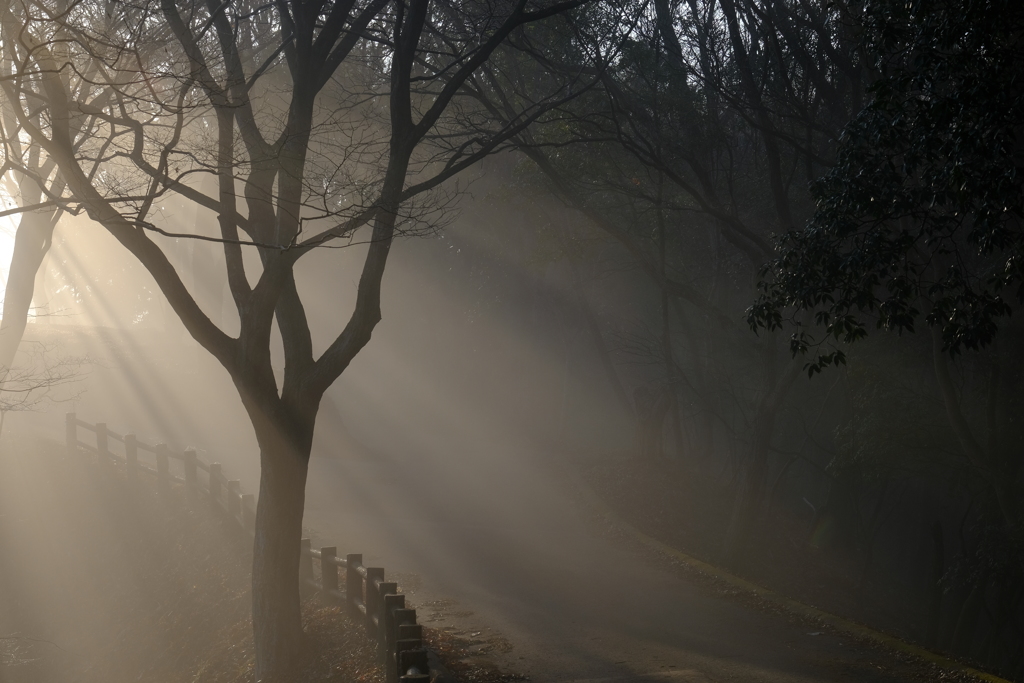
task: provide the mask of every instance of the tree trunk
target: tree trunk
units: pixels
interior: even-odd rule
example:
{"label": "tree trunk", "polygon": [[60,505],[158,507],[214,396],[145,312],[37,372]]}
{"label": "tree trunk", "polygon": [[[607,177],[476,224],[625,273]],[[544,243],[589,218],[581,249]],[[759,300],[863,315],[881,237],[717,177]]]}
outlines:
{"label": "tree trunk", "polygon": [[641,386],[634,391],[635,403],[635,412],[637,419],[637,455],[641,461],[654,462],[662,458],[664,451],[664,425],[670,406],[671,397],[667,388],[659,387],[653,389],[649,386]]}
{"label": "tree trunk", "polygon": [[774,410],[768,411],[759,410],[754,427],[751,462],[741,486],[740,496],[725,539],[724,556],[726,564],[737,567],[741,564],[747,548],[747,544],[763,505],[768,466],[770,446],[775,424]]}
{"label": "tree trunk", "polygon": [[[949,423],[961,446],[963,452],[989,486],[1005,524],[1012,529],[1018,528],[1022,523],[1023,515],[1014,476],[1006,476],[1012,472],[1001,471],[1001,463],[981,446],[962,410],[960,404],[961,398],[951,376],[947,354],[944,348],[939,327],[933,327],[932,332],[933,369],[937,380]],[[1024,553],[1018,551],[1014,553],[1019,566],[1024,570]]]}
{"label": "tree trunk", "polygon": [[54,227],[57,221],[53,211],[41,211],[23,214],[17,229],[3,305],[3,316],[0,322],[0,382],[11,367],[26,328],[27,318],[34,292],[36,274],[50,246]]}
{"label": "tree trunk", "polygon": [[717,410],[714,391],[708,379],[708,360],[713,344],[709,344],[709,333],[696,334],[693,329],[693,324],[686,314],[677,298],[673,303],[677,319],[687,343],[691,359],[690,373],[692,385],[696,388],[700,411],[692,421],[694,434],[693,455],[690,459],[692,465],[699,469],[704,467],[706,463],[714,461],[715,449],[715,421]]}
{"label": "tree trunk", "polygon": [[945,572],[945,556],[943,527],[941,521],[936,521],[931,529],[933,552],[928,583],[928,620],[926,642],[931,648],[939,648],[939,643],[943,593],[942,578]]}
{"label": "tree trunk", "polygon": [[255,526],[252,573],[252,616],[256,661],[255,677],[258,683],[278,683],[293,675],[299,659],[303,634],[299,590],[299,559],[306,479],[312,438],[312,419],[307,430],[304,426],[294,430],[275,429],[265,417],[262,422],[253,420],[261,450],[261,479]]}
{"label": "tree trunk", "polygon": [[962,606],[954,629],[951,646],[951,652],[967,657],[971,657],[977,624],[983,606],[984,596],[988,582],[988,572],[983,572],[981,576],[977,579]]}
{"label": "tree trunk", "polygon": [[736,509],[725,539],[723,556],[727,564],[737,566],[741,564],[748,543],[762,509],[766,489],[771,443],[775,431],[777,414],[789,390],[800,373],[800,366],[792,362],[783,377],[775,381],[759,402],[754,422],[751,449],[751,460]]}
{"label": "tree trunk", "polygon": [[585,296],[580,276],[574,259],[570,256],[568,260],[570,266],[573,285],[581,313],[592,340],[600,362],[615,396],[618,402],[628,415],[634,415],[634,407],[631,403],[613,362],[596,315]]}
{"label": "tree trunk", "polygon": [[875,542],[882,525],[880,519],[890,481],[886,479],[883,483],[866,529],[862,527],[862,534],[863,558],[861,574],[858,584],[858,590],[864,591],[871,571],[874,557]]}

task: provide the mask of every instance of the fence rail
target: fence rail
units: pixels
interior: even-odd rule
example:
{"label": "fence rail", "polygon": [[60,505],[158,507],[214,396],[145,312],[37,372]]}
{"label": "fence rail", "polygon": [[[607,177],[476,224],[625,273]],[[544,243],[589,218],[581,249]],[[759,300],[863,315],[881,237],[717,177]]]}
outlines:
{"label": "fence rail", "polygon": [[[430,679],[427,650],[424,646],[422,628],[416,621],[416,610],[406,607],[404,595],[397,592],[397,583],[385,581],[384,568],[363,566],[361,553],[339,556],[335,546],[312,549],[310,539],[302,539],[300,550],[300,594],[305,597],[318,590],[326,602],[345,606],[363,620],[369,637],[377,643],[388,683],[424,683]],[[216,511],[232,521],[235,529],[251,538],[255,536],[255,496],[242,492],[240,481],[227,479],[219,462],[206,463],[199,459],[195,450],[173,451],[165,444],[152,445],[139,441],[134,434],[119,434],[109,429],[105,423],[91,424],[78,419],[74,412],[66,414],[66,441],[69,454],[77,456],[84,452],[96,455],[101,466],[123,466],[130,482],[135,481],[140,472],[155,476],[160,494],[167,494],[172,484],[182,484],[189,500],[195,501],[205,497]],[[79,429],[95,433],[95,445],[79,440]],[[152,454],[155,467],[139,461],[139,452]],[[170,461],[181,463],[182,476],[171,472]],[[111,440],[122,443],[122,455],[110,448]],[[314,570],[314,562],[319,566],[320,578],[318,582]],[[198,475],[199,470],[207,474],[205,484]],[[344,576],[344,586],[338,584],[341,572]]]}

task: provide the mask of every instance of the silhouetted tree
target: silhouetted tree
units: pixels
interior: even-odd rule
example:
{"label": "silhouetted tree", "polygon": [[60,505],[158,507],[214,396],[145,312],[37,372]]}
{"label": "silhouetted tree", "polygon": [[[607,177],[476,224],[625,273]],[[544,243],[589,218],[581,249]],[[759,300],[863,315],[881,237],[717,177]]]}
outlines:
{"label": "silhouetted tree", "polygon": [[[596,227],[618,242],[656,290],[659,329],[650,326],[664,368],[662,384],[671,389],[672,410],[661,411],[659,423],[641,428],[661,434],[664,419],[672,414],[676,451],[682,450],[678,412],[684,390],[696,416],[687,427],[699,449],[713,458],[716,430],[742,442],[746,466],[733,525],[724,542],[729,559],[739,561],[763,509],[780,412],[795,385],[800,365],[786,361],[784,340],[770,334],[754,340],[740,323],[760,266],[772,256],[771,232],[790,230],[810,213],[806,184],[830,163],[838,132],[857,106],[864,70],[850,35],[848,3],[678,2],[633,3],[633,29],[621,43],[602,40],[602,28],[619,16],[620,6],[598,3],[573,19],[574,32],[588,37],[583,50],[571,42],[546,63],[547,69],[588,70],[600,76],[595,88],[560,108],[548,121],[517,136],[519,148],[549,180],[549,188]],[[514,117],[515,95],[489,96],[487,103],[496,116]]]}
{"label": "silhouetted tree", "polygon": [[[413,202],[495,150],[549,107],[574,95],[569,81],[523,107],[512,121],[486,126],[486,115],[465,96],[470,81],[513,32],[581,5],[580,0],[467,3],[423,0],[287,0],[267,4],[236,1],[161,0],[138,3],[83,1],[64,7],[42,0],[15,0],[2,10],[16,77],[2,81],[4,96],[25,135],[54,162],[68,189],[47,194],[67,211],[82,212],[101,224],[148,270],[187,330],[230,374],[251,420],[260,448],[261,476],[253,560],[253,618],[257,680],[285,680],[295,663],[301,637],[298,566],[305,483],[315,420],[321,397],[368,341],[381,315],[379,289],[396,234],[424,229],[445,199]],[[220,231],[171,236],[221,242],[227,280],[240,322],[239,337],[229,337],[198,304],[153,233],[172,234],[154,210],[166,195],[177,195],[216,213]],[[317,358],[294,274],[302,259],[315,249],[364,242],[365,256],[351,315],[334,341]],[[284,350],[284,369],[280,384],[271,364],[271,340],[275,319]],[[217,195],[203,194],[197,177],[215,176]],[[242,257],[247,250],[258,256],[258,266]]]}
{"label": "silhouetted tree", "polygon": [[[816,210],[805,229],[789,232],[780,239],[780,255],[765,268],[760,297],[747,314],[753,329],[781,329],[786,322],[796,327],[790,344],[794,355],[815,351],[807,372],[846,362],[843,349],[821,346],[831,339],[849,343],[866,337],[870,325],[886,330],[912,333],[922,317],[933,333],[933,368],[948,420],[961,449],[994,498],[1020,564],[1024,569],[1024,512],[1021,502],[1024,431],[1009,417],[1020,402],[1013,387],[1021,367],[1017,345],[1021,330],[1007,318],[1024,300],[1024,170],[1021,133],[1024,129],[1024,90],[1020,77],[1024,64],[1024,11],[1019,3],[997,0],[964,3],[930,0],[906,3],[881,0],[865,4],[864,40],[880,77],[869,87],[870,102],[845,129],[836,165],[813,188]],[[985,355],[966,383],[953,380],[950,357],[993,344],[1001,325],[1006,339]],[[974,420],[963,399],[978,387],[985,386],[986,418]]]}

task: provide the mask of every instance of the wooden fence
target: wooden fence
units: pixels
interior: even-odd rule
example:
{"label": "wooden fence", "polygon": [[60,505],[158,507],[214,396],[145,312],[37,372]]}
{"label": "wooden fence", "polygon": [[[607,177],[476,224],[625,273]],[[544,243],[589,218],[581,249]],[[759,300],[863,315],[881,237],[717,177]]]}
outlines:
{"label": "wooden fence", "polygon": [[[384,580],[384,568],[363,566],[361,554],[338,555],[336,546],[312,549],[310,539],[302,539],[300,555],[300,592],[305,597],[318,590],[327,602],[347,606],[364,621],[369,637],[376,642],[389,682],[423,683],[430,680],[427,650],[424,646],[422,628],[416,621],[416,610],[406,607],[405,596],[397,592],[397,584]],[[119,434],[109,429],[105,423],[91,424],[78,419],[73,412],[66,415],[66,441],[69,454],[77,456],[84,452],[96,455],[100,466],[124,467],[129,482],[136,481],[140,473],[156,476],[158,492],[166,495],[174,484],[182,485],[190,502],[206,498],[217,513],[227,516],[237,531],[253,538],[255,534],[255,496],[243,493],[239,480],[227,480],[219,463],[206,463],[199,459],[195,450],[173,451],[164,444],[149,445],[140,441],[132,434]],[[95,445],[79,440],[79,429],[94,433]],[[111,449],[111,441],[122,444],[120,454]],[[319,581],[314,570],[314,564],[319,566]],[[344,577],[344,586],[338,584],[341,572]]]}

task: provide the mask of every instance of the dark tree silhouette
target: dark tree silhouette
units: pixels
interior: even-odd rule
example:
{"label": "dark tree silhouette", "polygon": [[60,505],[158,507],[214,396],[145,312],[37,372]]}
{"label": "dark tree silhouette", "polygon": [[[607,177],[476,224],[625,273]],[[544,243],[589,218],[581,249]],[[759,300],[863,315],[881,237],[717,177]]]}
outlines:
{"label": "dark tree silhouette", "polygon": [[[165,0],[137,3],[22,0],[8,3],[3,15],[16,76],[2,81],[5,98],[23,132],[54,163],[67,189],[46,191],[50,200],[99,222],[147,269],[188,331],[229,372],[251,420],[260,447],[261,475],[253,565],[253,617],[258,681],[284,680],[295,664],[301,638],[298,567],[305,484],[316,414],[323,394],[368,341],[379,319],[381,282],[396,233],[420,228],[440,204],[419,198],[498,148],[546,109],[574,95],[570,81],[523,105],[513,120],[492,125],[464,95],[474,76],[516,30],[567,11],[582,3],[530,1],[476,3],[373,0],[284,0],[274,3]],[[174,232],[160,221],[154,207],[172,194],[216,212],[220,231],[185,235],[222,243],[227,280],[240,322],[239,336],[231,337],[203,311],[160,245],[160,235]],[[333,343],[317,358],[294,274],[303,257],[315,249],[364,242],[365,257],[351,314]],[[285,366],[280,385],[270,362],[274,320],[284,346]],[[217,195],[203,194],[201,176],[216,178]],[[245,249],[258,253],[259,269],[242,260]]]}
{"label": "dark tree silhouette", "polygon": [[[872,100],[845,129],[836,165],[813,188],[817,209],[805,229],[786,233],[779,241],[780,254],[764,270],[760,296],[748,312],[748,321],[756,331],[795,325],[790,346],[794,355],[815,352],[807,367],[809,375],[846,359],[834,341],[853,342],[865,337],[871,324],[884,330],[913,332],[922,316],[933,334],[933,369],[949,422],[962,452],[991,495],[1009,555],[1024,569],[1024,510],[1021,506],[1022,430],[1010,417],[1020,404],[1012,385],[1020,371],[1020,328],[1008,318],[1024,300],[1024,92],[1024,7],[1010,0],[900,2],[881,0],[865,5],[864,38],[879,77],[868,90]],[[992,365],[985,370],[987,424],[983,431],[972,425],[963,399],[967,390],[957,385],[950,367],[951,356],[992,345],[1001,329],[1007,342],[988,353]]]}
{"label": "dark tree silhouette", "polygon": [[[805,229],[789,232],[780,239],[780,254],[765,270],[761,296],[747,314],[754,329],[778,329],[784,320],[798,324],[791,350],[802,354],[821,341],[801,325],[800,312],[808,312],[827,337],[850,342],[865,336],[872,319],[878,328],[912,332],[921,317],[940,331],[943,347],[953,353],[990,344],[1002,318],[1024,299],[1024,205],[1022,163],[1024,120],[1024,90],[1020,77],[1024,64],[1024,8],[1009,0],[958,2],[927,0],[907,3],[884,0],[866,3],[865,41],[880,76],[869,89],[871,101],[845,128],[836,165],[812,187],[817,209]],[[841,350],[821,353],[808,367],[811,372],[844,359]]]}

